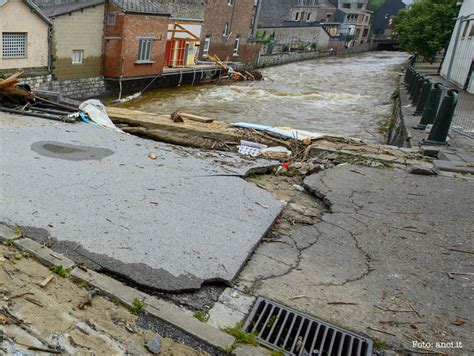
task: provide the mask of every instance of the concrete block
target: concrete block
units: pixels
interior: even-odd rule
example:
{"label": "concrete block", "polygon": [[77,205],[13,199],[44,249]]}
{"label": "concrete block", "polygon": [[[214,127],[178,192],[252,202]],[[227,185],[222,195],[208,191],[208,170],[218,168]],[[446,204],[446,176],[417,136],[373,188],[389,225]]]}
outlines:
{"label": "concrete block", "polygon": [[223,304],[218,302],[210,309],[209,314],[209,318],[207,324],[219,329],[223,329],[229,327],[234,327],[238,325],[244,320],[245,314],[229,307]]}
{"label": "concrete block", "polygon": [[21,237],[21,231],[18,229],[13,229],[5,225],[0,223],[0,241],[10,240],[9,239],[13,240],[17,239]]}
{"label": "concrete block", "polygon": [[226,288],[219,298],[219,302],[228,307],[244,314],[248,314],[256,298],[252,296],[246,294],[233,288]]}
{"label": "concrete block", "polygon": [[70,269],[75,266],[75,262],[60,254],[44,246],[39,243],[28,238],[22,238],[14,241],[14,245],[19,249],[27,252],[34,256],[44,264],[48,266],[55,265],[61,265],[66,269]]}

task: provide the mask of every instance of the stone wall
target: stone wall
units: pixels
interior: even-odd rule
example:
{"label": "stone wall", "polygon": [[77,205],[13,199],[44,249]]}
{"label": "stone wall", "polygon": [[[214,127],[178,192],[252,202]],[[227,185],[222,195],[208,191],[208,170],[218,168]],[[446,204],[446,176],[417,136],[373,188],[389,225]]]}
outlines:
{"label": "stone wall", "polygon": [[262,54],[259,56],[258,63],[257,67],[262,67],[282,64],[325,57],[333,55],[346,55],[368,51],[370,47],[368,43],[364,45],[361,45],[348,49],[320,51],[319,50],[311,51],[301,51],[285,52],[269,54]]}
{"label": "stone wall", "polygon": [[67,97],[73,99],[81,99],[98,97],[103,95],[108,91],[103,77],[85,78],[73,80],[66,80],[62,81],[54,80],[52,74],[45,74],[43,75],[37,75],[22,78],[22,83],[28,84],[34,91],[34,89],[51,91],[60,93],[63,97]]}

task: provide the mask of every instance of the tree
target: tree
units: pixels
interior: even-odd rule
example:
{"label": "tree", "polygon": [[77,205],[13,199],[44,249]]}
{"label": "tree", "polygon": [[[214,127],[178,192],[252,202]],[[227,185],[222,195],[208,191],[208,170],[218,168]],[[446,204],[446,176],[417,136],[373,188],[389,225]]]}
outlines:
{"label": "tree", "polygon": [[416,52],[422,56],[425,60],[433,61],[436,55],[448,42],[455,23],[454,19],[457,15],[456,0],[420,0],[414,4],[411,8],[401,10],[398,16],[394,16],[394,29],[399,41],[399,47],[404,50],[411,52]]}

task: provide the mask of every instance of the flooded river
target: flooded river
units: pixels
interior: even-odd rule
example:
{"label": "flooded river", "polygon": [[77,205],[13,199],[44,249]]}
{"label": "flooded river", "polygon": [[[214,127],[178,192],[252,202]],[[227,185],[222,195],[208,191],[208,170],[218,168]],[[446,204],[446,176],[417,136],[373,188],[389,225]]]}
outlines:
{"label": "flooded river", "polygon": [[358,137],[370,142],[380,141],[381,137],[377,132],[377,123],[390,113],[390,96],[395,90],[400,66],[407,58],[406,53],[390,52],[373,52],[344,58],[332,57],[283,65],[264,69],[264,73],[270,80],[259,82],[241,82],[230,85],[215,85],[183,86],[175,88],[147,91],[142,97],[121,105],[127,108],[158,113],[170,113],[176,110],[180,110],[229,122],[248,122],[279,126],[286,126],[313,131]]}

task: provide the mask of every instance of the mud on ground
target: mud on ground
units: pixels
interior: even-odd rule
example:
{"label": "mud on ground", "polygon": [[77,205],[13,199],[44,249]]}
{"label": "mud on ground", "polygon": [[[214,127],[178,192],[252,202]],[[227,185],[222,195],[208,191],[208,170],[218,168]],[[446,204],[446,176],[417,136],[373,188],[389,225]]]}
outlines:
{"label": "mud on ground", "polygon": [[[0,350],[7,354],[18,352],[36,353],[40,349],[56,349],[68,354],[84,354],[89,353],[110,355],[115,354],[150,354],[144,346],[158,334],[140,327],[136,323],[138,316],[132,314],[123,306],[102,296],[92,297],[91,305],[82,310],[77,306],[85,299],[89,292],[88,287],[79,281],[61,277],[55,274],[31,257],[10,246],[0,245],[0,342]],[[205,354],[167,338],[161,338],[161,355],[179,355],[192,356]],[[17,325],[1,311],[6,310],[23,322]],[[53,278],[43,289],[39,284],[53,274]],[[35,351],[30,348],[40,348]]]}

